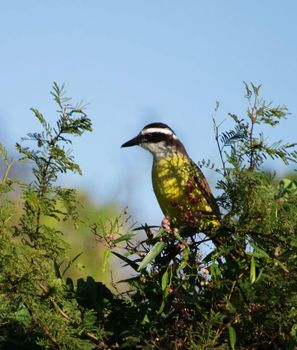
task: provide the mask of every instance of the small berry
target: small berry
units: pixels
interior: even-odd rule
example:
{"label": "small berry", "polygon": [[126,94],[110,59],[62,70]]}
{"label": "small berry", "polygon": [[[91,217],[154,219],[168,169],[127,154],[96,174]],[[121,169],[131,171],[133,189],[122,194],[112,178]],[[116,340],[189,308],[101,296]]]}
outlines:
{"label": "small berry", "polygon": [[170,222],[169,218],[165,216],[163,220],[162,221],[161,225],[164,227],[165,226],[170,226]]}
{"label": "small berry", "polygon": [[175,235],[175,237],[178,233],[178,230],[175,226],[172,231],[173,231],[173,235]]}
{"label": "small berry", "polygon": [[171,230],[169,225],[164,225],[163,227],[165,231],[165,232],[169,233]]}
{"label": "small berry", "polygon": [[177,243],[176,247],[180,250],[183,250],[185,247],[185,245],[181,243]]}
{"label": "small berry", "polygon": [[115,235],[113,233],[109,233],[111,234],[108,234],[107,238],[109,238],[107,239],[111,241],[115,240]]}

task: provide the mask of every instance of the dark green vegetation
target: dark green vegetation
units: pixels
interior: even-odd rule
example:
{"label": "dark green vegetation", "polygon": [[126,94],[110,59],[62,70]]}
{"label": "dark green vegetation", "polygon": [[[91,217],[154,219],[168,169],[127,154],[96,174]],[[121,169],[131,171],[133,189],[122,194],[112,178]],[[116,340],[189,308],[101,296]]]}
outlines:
{"label": "dark green vegetation", "polygon": [[[296,349],[297,342],[297,181],[287,179],[277,180],[261,169],[266,158],[280,158],[286,165],[297,162],[296,145],[279,142],[269,144],[261,132],[263,127],[275,127],[288,115],[285,107],[274,107],[259,98],[259,87],[246,85],[246,98],[249,105],[245,116],[229,115],[234,125],[233,130],[221,132],[214,119],[215,135],[223,166],[218,170],[205,160],[202,165],[211,167],[221,175],[217,186],[220,191],[218,200],[223,216],[223,225],[212,240],[220,243],[206,254],[202,254],[203,245],[208,244],[209,238],[201,234],[187,237],[164,221],[162,228],[155,232],[147,225],[125,233],[126,214],[100,225],[93,216],[89,223],[89,231],[107,247],[100,268],[104,269],[111,253],[134,271],[133,277],[127,280],[128,288],[125,293],[113,293],[92,276],[77,282],[65,277],[64,272],[71,263],[63,234],[54,223],[60,221],[80,223],[80,215],[76,191],[57,186],[56,181],[60,173],[81,171],[67,148],[73,138],[91,130],[91,121],[80,107],[73,107],[55,83],[52,93],[57,104],[59,117],[55,127],[50,126],[38,110],[31,109],[42,125],[42,131],[30,134],[17,148],[23,159],[31,161],[34,180],[28,184],[18,184],[10,179],[9,171],[11,163],[3,147],[1,151],[7,170],[3,172],[0,184],[1,195],[0,216],[0,348],[7,349],[234,349]],[[22,214],[17,216],[19,205],[8,198],[17,185],[21,188]]]}

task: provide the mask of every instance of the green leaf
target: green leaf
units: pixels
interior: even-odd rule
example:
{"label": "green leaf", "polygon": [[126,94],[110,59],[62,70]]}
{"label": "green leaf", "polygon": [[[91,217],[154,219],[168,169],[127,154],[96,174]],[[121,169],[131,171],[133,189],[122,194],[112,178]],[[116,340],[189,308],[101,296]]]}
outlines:
{"label": "green leaf", "polygon": [[260,281],[263,276],[264,268],[261,268],[259,271],[255,281],[256,282]]}
{"label": "green leaf", "polygon": [[167,287],[169,274],[168,273],[168,268],[163,275],[162,278],[161,287],[162,285],[162,291],[165,291]]}
{"label": "green leaf", "polygon": [[159,309],[157,312],[158,316],[159,315],[163,312],[165,305],[165,300],[163,299]]}
{"label": "green leaf", "polygon": [[14,313],[15,319],[23,325],[27,327],[28,326],[29,326],[31,319],[30,314],[28,310],[25,305],[21,304],[18,310]]}
{"label": "green leaf", "polygon": [[233,350],[235,349],[236,341],[236,333],[234,328],[230,325],[228,326],[229,336],[230,345],[232,349]]}
{"label": "green leaf", "polygon": [[109,256],[110,256],[111,251],[110,249],[106,249],[103,256],[102,272],[104,273],[106,270],[106,268]]}
{"label": "green leaf", "polygon": [[45,119],[41,113],[36,109],[34,108],[30,108],[30,110],[34,113],[36,117],[40,122],[42,125],[46,130],[50,128],[49,127]]}
{"label": "green leaf", "polygon": [[297,333],[297,324],[294,324],[291,329],[290,334],[292,337],[296,337]]}
{"label": "green leaf", "polygon": [[254,250],[252,251],[254,252],[247,252],[247,254],[253,256],[257,258],[266,258],[270,259],[270,256],[261,248],[257,246],[250,242],[251,243],[249,243]]}
{"label": "green leaf", "polygon": [[160,237],[165,231],[162,227],[159,231],[157,231],[153,238],[155,239],[156,238]]}
{"label": "green leaf", "polygon": [[289,194],[296,194],[297,188],[297,184],[296,180],[292,180],[287,178],[283,178],[279,183],[279,185],[280,195],[283,197],[288,197]]}
{"label": "green leaf", "polygon": [[146,267],[156,256],[158,256],[163,249],[165,245],[166,244],[162,241],[160,241],[156,243],[144,258],[140,264],[138,268],[138,271],[140,271]]}
{"label": "green leaf", "polygon": [[252,95],[252,93],[251,89],[250,89],[248,84],[245,82],[242,83],[244,84],[246,93],[245,98],[250,99]]}
{"label": "green leaf", "polygon": [[215,261],[214,260],[210,266],[210,272],[211,276],[215,278],[220,276],[221,274],[221,273],[220,269]]}
{"label": "green leaf", "polygon": [[255,282],[256,278],[256,265],[254,256],[253,255],[251,259],[250,274],[250,282],[253,284]]}
{"label": "green leaf", "polygon": [[184,244],[186,244],[185,240],[184,239],[179,233],[180,232],[176,232],[175,234],[175,238],[180,242]]}
{"label": "green leaf", "polygon": [[113,243],[115,244],[119,243],[123,241],[127,241],[131,238],[135,236],[135,233],[128,233],[126,234],[125,234],[114,240]]}
{"label": "green leaf", "polygon": [[289,269],[285,266],[287,265],[285,265],[281,262],[279,260],[275,259],[275,263],[277,263],[287,274],[289,271]]}
{"label": "green leaf", "polygon": [[150,323],[150,321],[147,314],[146,314],[141,322],[142,325],[144,325],[148,323]]}

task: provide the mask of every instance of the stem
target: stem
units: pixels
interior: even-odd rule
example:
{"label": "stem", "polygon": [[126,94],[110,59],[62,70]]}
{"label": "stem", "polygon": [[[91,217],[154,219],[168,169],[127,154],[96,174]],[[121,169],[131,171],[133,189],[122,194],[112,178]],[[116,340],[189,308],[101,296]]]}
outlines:
{"label": "stem", "polygon": [[215,137],[216,143],[218,148],[221,161],[224,173],[224,176],[228,175],[227,174],[226,166],[222,152],[222,149],[219,140],[219,127],[216,123],[214,115],[212,118],[213,122],[214,129],[215,133]]}
{"label": "stem", "polygon": [[240,320],[241,314],[235,314],[228,323],[224,324],[218,328],[212,342],[212,346],[215,346],[216,343],[219,338],[225,329],[226,329],[234,323],[235,322]]}
{"label": "stem", "polygon": [[6,169],[1,181],[1,184],[4,184],[8,177],[8,175],[10,172],[11,168],[14,163],[13,159],[12,161],[6,163]]}
{"label": "stem", "polygon": [[54,336],[50,333],[48,328],[46,324],[41,323],[37,316],[33,313],[31,313],[31,316],[33,321],[36,325],[42,329],[42,330],[50,340],[56,349],[60,350],[61,348],[58,342]]}
{"label": "stem", "polygon": [[[59,131],[57,135],[53,138],[51,140],[49,143],[49,150],[50,148],[49,156],[46,162],[45,167],[42,171],[41,185],[41,189],[39,194],[39,198],[40,202],[42,202],[44,198],[45,194],[47,190],[49,179],[47,179],[48,172],[53,156],[53,147],[56,145],[64,131],[64,127],[63,129],[65,119],[63,114],[62,120],[63,122]],[[42,211],[40,206],[39,206],[37,211],[36,218],[36,223],[35,238],[37,238],[39,233],[40,225],[41,213]]]}
{"label": "stem", "polygon": [[[74,323],[68,315],[61,309],[52,296],[50,296],[49,299],[54,307],[64,319],[68,321],[69,323],[74,324]],[[84,333],[86,337],[90,338],[89,339],[97,344],[99,343],[99,340],[93,333],[86,331]],[[48,291],[44,285],[40,282],[38,284],[40,288],[44,291],[45,294],[48,294]],[[56,343],[59,347],[59,345],[56,341],[55,345]],[[53,340],[51,337],[50,339],[53,341]],[[48,334],[48,333],[49,332],[45,333]]]}
{"label": "stem", "polygon": [[254,169],[254,165],[255,167],[254,160],[254,152],[253,137],[254,127],[256,119],[255,116],[255,112],[257,105],[257,96],[255,96],[254,101],[253,107],[252,107],[250,115],[251,123],[251,127],[249,135],[250,156],[250,166],[249,168],[252,172]]}

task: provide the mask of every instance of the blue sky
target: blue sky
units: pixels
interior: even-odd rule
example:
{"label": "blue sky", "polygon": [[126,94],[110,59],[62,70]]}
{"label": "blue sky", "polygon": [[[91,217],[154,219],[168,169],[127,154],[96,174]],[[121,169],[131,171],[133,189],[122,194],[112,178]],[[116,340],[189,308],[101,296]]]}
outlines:
{"label": "blue sky", "polygon": [[[1,72],[1,100],[0,104],[1,136],[3,143],[12,149],[15,142],[30,131],[37,130],[38,125],[28,108],[37,107],[53,122],[55,117],[55,107],[49,94],[52,82],[65,83],[67,91],[74,99],[89,102],[88,112],[94,123],[94,132],[76,140],[73,147],[77,160],[84,172],[84,176],[64,176],[61,181],[68,186],[79,186],[90,192],[94,200],[100,203],[116,199],[124,206],[129,205],[136,221],[148,220],[152,224],[160,223],[162,216],[151,187],[150,172],[151,162],[150,155],[139,149],[120,149],[120,145],[136,134],[146,124],[153,121],[163,121],[173,128],[184,143],[194,161],[209,158],[220,164],[214,140],[211,117],[216,101],[220,101],[219,119],[223,120],[228,112],[243,113],[245,109],[243,81],[263,84],[263,96],[277,104],[286,104],[293,115],[277,129],[269,132],[270,141],[281,139],[296,141],[297,89],[297,38],[297,1],[224,1],[174,0],[76,1],[18,1],[2,2],[0,6]],[[212,186],[215,186],[215,174],[206,172]],[[285,171],[278,162],[276,166],[279,172]]]}

